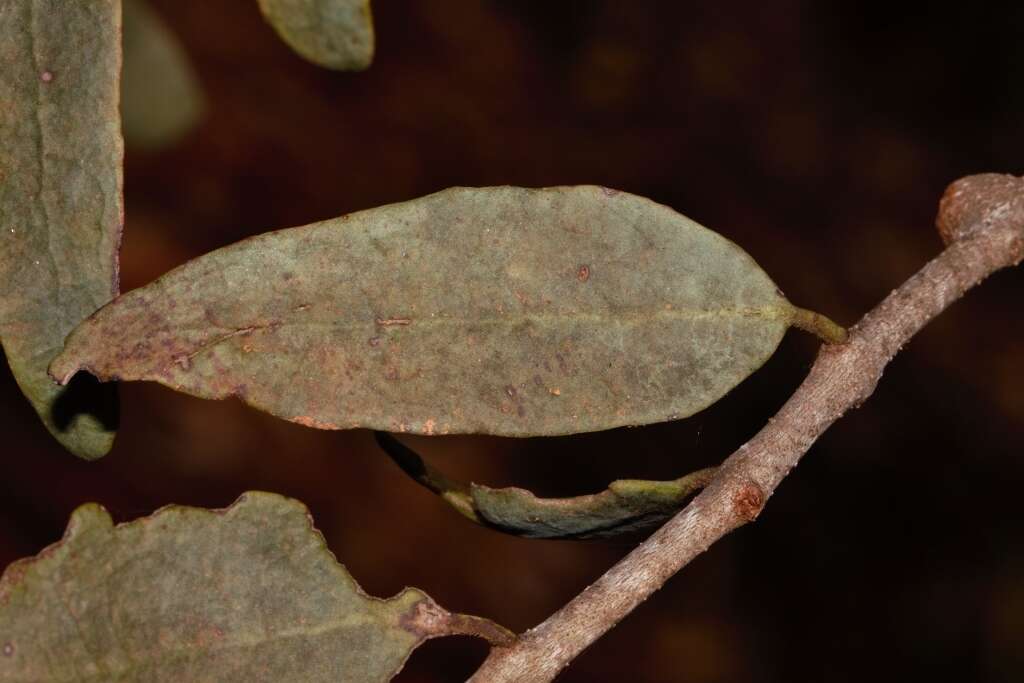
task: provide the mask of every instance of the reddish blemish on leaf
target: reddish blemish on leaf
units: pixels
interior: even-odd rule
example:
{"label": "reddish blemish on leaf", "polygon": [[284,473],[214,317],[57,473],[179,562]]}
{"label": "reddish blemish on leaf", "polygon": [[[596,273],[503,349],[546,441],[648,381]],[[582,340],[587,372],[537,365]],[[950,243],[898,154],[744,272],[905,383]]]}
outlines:
{"label": "reddish blemish on leaf", "polygon": [[297,416],[290,419],[294,422],[304,426],[318,429],[329,430],[337,429],[337,426],[332,424],[323,422],[307,416]]}
{"label": "reddish blemish on leaf", "polygon": [[375,322],[378,325],[383,327],[398,326],[405,326],[410,325],[412,321],[407,318],[377,318]]}

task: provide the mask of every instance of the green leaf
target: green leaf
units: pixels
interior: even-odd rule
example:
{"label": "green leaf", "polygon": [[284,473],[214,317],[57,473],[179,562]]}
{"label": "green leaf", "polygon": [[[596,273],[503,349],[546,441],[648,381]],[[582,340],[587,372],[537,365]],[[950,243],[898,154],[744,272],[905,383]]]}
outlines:
{"label": "green leaf", "polygon": [[123,31],[124,60],[121,109],[124,135],[129,147],[156,149],[173,144],[193,128],[202,116],[205,105],[203,94],[183,47],[158,14],[143,0],[124,0]]}
{"label": "green leaf", "polygon": [[213,511],[177,506],[166,507],[150,517],[115,526],[104,508],[92,503],[76,509],[63,540],[34,557],[11,565],[0,579],[0,681],[328,681],[385,681],[399,671],[412,650],[428,638],[466,633],[506,644],[512,635],[488,620],[446,612],[418,589],[407,589],[387,601],[368,597],[333,556],[301,503],[275,494],[250,492],[227,509]]}
{"label": "green leaf", "polygon": [[706,468],[672,481],[616,480],[600,493],[566,498],[540,498],[525,489],[513,487],[495,489],[475,484],[466,485],[452,480],[428,464],[414,451],[387,433],[375,432],[378,444],[410,477],[440,497],[462,515],[479,524],[513,535],[531,538],[560,539],[593,539],[635,534],[657,527],[681,509],[688,498],[706,485],[715,472],[715,468]]}
{"label": "green leaf", "polygon": [[121,1],[5,0],[0,7],[0,238],[0,339],[15,378],[49,430],[70,450],[86,459],[103,456],[112,446],[117,410],[115,388],[82,381],[62,390],[46,374],[46,366],[62,347],[67,332],[118,293],[117,257],[122,223],[122,145],[118,108],[121,14]]}
{"label": "green leaf", "polygon": [[648,531],[659,526],[682,508],[688,498],[706,485],[715,470],[709,469],[695,472],[675,480],[666,481],[624,480],[613,481],[606,490],[595,494],[564,498],[540,498],[527,490],[515,487],[495,489],[475,484],[470,487],[475,512],[489,525],[511,534],[532,538],[559,539],[583,539],[606,538]]}
{"label": "green leaf", "polygon": [[207,399],[237,396],[256,407],[304,425],[328,429],[367,427],[395,432],[554,435],[676,419],[705,408],[766,361],[791,323],[805,323],[811,314],[792,307],[748,255],[731,242],[663,206],[632,195],[587,186],[538,190],[516,188],[452,189],[420,199],[252,238],[196,259],[105,307],[69,336],[64,352],[51,364],[51,375],[65,382],[82,367],[102,379],[152,380]]}
{"label": "green leaf", "polygon": [[261,11],[283,40],[297,53],[312,63],[328,68],[339,70],[364,70],[372,63],[375,39],[369,0],[258,0]]}

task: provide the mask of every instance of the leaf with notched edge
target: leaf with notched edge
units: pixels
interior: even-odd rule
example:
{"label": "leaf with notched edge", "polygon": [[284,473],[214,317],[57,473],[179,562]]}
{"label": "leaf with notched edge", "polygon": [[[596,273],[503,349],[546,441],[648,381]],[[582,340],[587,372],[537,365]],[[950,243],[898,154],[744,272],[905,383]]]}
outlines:
{"label": "leaf with notched edge", "polygon": [[122,223],[122,144],[118,107],[121,58],[121,1],[5,0],[0,5],[0,341],[17,382],[50,431],[66,448],[87,459],[103,456],[112,446],[117,410],[115,388],[81,380],[64,389],[54,384],[45,370],[62,346],[67,332],[118,293],[117,257]]}
{"label": "leaf with notched edge", "polygon": [[76,509],[63,540],[31,558],[12,564],[0,579],[0,681],[241,681],[366,682],[390,680],[418,645],[432,637],[472,634],[505,645],[512,634],[485,619],[448,613],[419,590],[409,588],[387,601],[367,596],[327,549],[321,535],[313,528],[307,510],[298,502],[272,493],[250,492],[227,509],[213,511],[177,506],[167,507],[146,518],[115,526],[104,509],[92,503]]}
{"label": "leaf with notched edge", "polygon": [[690,415],[711,404],[766,361],[791,324],[815,326],[840,338],[843,331],[821,317],[793,307],[747,254],[729,241],[665,207],[642,198],[595,186],[535,190],[509,187],[448,190],[420,199],[255,237],[200,257],[108,305],[74,331],[49,371],[63,383],[82,368],[103,379],[152,380],[207,399],[237,395],[255,407],[305,425],[327,429],[363,427],[421,433],[488,433],[512,436],[553,435],[656,422]]}
{"label": "leaf with notched edge", "polygon": [[364,70],[371,64],[374,52],[375,39],[369,0],[258,0],[262,13],[284,42],[306,60],[323,67],[339,70]]}

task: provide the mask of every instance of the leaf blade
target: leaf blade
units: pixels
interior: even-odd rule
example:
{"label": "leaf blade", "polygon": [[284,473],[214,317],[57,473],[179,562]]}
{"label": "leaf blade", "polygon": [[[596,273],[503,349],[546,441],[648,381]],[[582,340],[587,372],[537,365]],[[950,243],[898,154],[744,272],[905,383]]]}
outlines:
{"label": "leaf blade", "polygon": [[92,503],[75,510],[64,539],[37,556],[11,565],[0,580],[0,680],[220,681],[231,680],[386,681],[400,669],[412,650],[428,638],[465,633],[504,642],[511,634],[487,620],[446,612],[419,590],[407,589],[387,601],[368,597],[331,554],[301,503],[275,494],[250,491],[224,511],[170,506],[147,518],[115,526],[104,509]]}
{"label": "leaf blade", "polygon": [[285,43],[306,60],[323,67],[338,70],[362,70],[369,67],[373,59],[375,39],[369,0],[258,0],[261,12]]}
{"label": "leaf blade", "polygon": [[367,427],[395,432],[442,433],[478,432],[514,436],[555,435],[676,419],[702,410],[763,364],[777,346],[796,312],[752,259],[736,245],[665,207],[635,196],[592,186],[541,189],[455,188],[419,199],[255,237],[196,259],[104,308],[72,333],[50,372],[63,382],[83,368],[103,379],[149,379],[207,399],[236,395],[255,407],[302,424],[323,428]]}
{"label": "leaf blade", "polygon": [[0,139],[0,273],[0,339],[16,380],[50,432],[72,452],[89,459],[103,456],[112,446],[116,416],[116,389],[83,384],[73,389],[57,387],[46,374],[46,366],[60,350],[67,332],[118,293],[117,257],[122,225],[122,146],[118,108],[121,8],[119,0],[72,4],[50,0],[12,0],[0,6],[0,102]]}
{"label": "leaf blade", "polygon": [[651,531],[681,510],[688,498],[706,485],[716,469],[710,467],[670,481],[620,480],[612,481],[606,489],[598,493],[564,498],[542,498],[525,489],[516,487],[494,488],[473,484],[470,489],[474,510],[486,524],[509,534],[536,539],[605,539]]}

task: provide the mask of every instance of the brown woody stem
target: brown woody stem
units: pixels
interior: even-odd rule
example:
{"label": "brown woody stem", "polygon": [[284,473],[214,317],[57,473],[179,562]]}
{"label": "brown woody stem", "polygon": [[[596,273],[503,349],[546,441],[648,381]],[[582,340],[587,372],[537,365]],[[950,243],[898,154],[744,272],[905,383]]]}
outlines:
{"label": "brown woody stem", "polygon": [[684,509],[575,598],[541,624],[519,636],[511,646],[495,648],[470,681],[535,683],[550,681],[583,650],[620,621],[688,563],[725,534],[756,518],[769,496],[821,434],[845,412],[862,404],[873,392],[887,363],[921,328],[962,295],[997,270],[1017,264],[1024,258],[1024,179],[1006,175],[988,174],[963,178],[950,186],[941,201],[937,226],[948,247],[869,313],[851,330],[846,344],[823,346],[807,378],[778,413],[755,437],[738,449],[723,464],[708,487]]}

